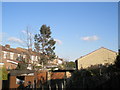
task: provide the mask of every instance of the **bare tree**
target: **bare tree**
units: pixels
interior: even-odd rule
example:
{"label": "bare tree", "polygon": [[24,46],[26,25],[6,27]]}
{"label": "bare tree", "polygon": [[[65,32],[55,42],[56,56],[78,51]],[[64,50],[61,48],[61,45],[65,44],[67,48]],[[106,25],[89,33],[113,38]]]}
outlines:
{"label": "bare tree", "polygon": [[[36,63],[32,61],[32,57],[34,53],[35,55],[34,48],[34,42],[33,38],[34,40],[34,35],[30,32],[30,28],[27,26],[26,30],[22,31],[23,34],[21,36],[21,40],[24,42],[21,46],[27,49],[24,49],[26,54],[26,60],[25,58],[26,61],[25,62],[27,63],[27,67],[29,65],[31,65],[32,69],[35,65],[36,67]],[[30,63],[32,64],[29,64]]]}

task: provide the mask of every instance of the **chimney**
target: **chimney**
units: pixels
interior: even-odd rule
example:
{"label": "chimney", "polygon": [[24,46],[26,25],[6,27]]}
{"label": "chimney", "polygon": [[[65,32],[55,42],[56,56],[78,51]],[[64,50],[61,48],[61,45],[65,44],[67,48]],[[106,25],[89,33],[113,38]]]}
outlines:
{"label": "chimney", "polygon": [[6,48],[10,48],[10,45],[8,44],[5,45]]}
{"label": "chimney", "polygon": [[27,49],[30,51],[32,51],[32,48]]}

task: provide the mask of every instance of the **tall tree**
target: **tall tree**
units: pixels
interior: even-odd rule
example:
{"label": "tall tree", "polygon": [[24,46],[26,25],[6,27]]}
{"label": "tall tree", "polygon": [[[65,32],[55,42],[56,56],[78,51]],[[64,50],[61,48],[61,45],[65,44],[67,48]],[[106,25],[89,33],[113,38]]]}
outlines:
{"label": "tall tree", "polygon": [[48,59],[49,60],[53,60],[55,57],[55,51],[54,53],[56,41],[51,37],[51,30],[49,26],[43,25],[42,25],[40,29],[40,30],[39,34],[36,34],[34,38],[35,42],[34,44],[35,48],[35,51],[41,53],[41,56],[40,63],[47,64]]}

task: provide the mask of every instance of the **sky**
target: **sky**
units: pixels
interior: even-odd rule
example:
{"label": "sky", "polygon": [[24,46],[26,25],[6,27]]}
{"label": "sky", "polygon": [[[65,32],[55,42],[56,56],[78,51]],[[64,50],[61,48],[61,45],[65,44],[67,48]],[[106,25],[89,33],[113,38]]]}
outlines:
{"label": "sky", "polygon": [[118,2],[120,0],[0,0],[3,2]]}
{"label": "sky", "polygon": [[39,33],[39,28],[44,24],[45,24],[51,28],[52,35],[51,35],[56,41],[57,42],[55,51],[58,56],[65,59],[65,60],[74,61],[78,58],[91,52],[101,47],[104,47],[110,49],[114,51],[118,51],[118,3],[116,2],[15,2],[3,2],[2,5],[2,34],[1,32],[2,38],[2,45],[9,44],[14,48],[17,47],[23,47],[19,44],[23,43],[24,38],[21,37],[25,34],[26,27],[29,27],[30,31],[33,35]]}

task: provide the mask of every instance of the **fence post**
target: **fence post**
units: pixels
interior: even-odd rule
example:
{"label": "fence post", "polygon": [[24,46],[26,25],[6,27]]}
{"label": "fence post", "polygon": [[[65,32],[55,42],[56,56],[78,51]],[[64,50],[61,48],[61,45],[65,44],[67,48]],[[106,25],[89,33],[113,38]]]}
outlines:
{"label": "fence post", "polygon": [[83,76],[83,90],[84,88],[84,82],[85,84],[84,80],[85,81]]}
{"label": "fence post", "polygon": [[48,86],[49,90],[51,90],[51,87],[49,83],[49,88]]}
{"label": "fence post", "polygon": [[56,90],[58,90],[58,85],[56,83]]}
{"label": "fence post", "polygon": [[44,86],[42,84],[42,90],[44,90]]}
{"label": "fence post", "polygon": [[62,82],[61,85],[62,83],[62,90],[64,90],[64,86]]}

